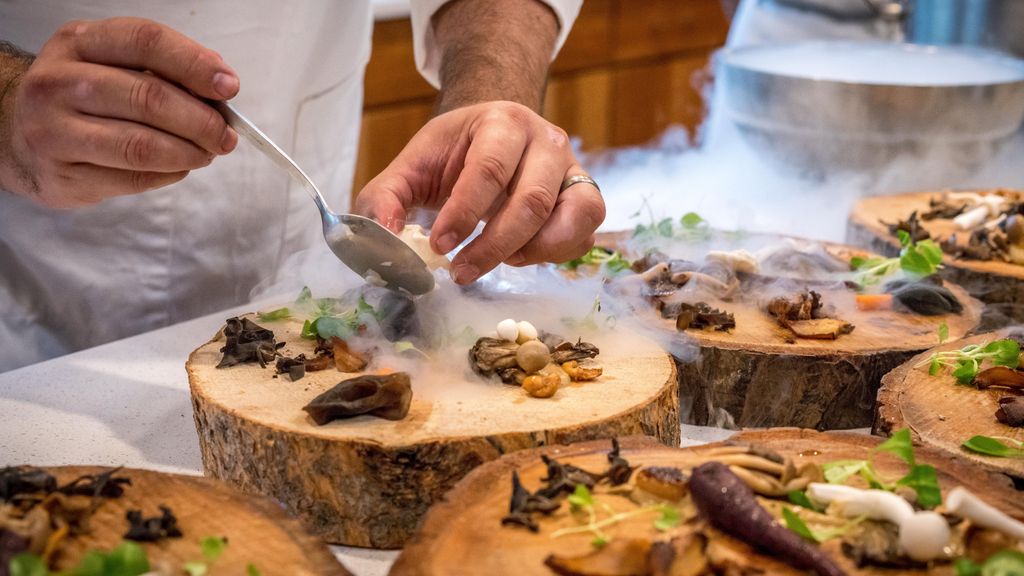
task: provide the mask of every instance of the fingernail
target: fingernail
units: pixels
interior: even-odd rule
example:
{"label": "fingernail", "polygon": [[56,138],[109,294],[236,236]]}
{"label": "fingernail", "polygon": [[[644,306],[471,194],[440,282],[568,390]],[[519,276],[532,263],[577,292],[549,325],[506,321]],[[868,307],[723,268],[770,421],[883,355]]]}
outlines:
{"label": "fingernail", "polygon": [[453,280],[458,284],[467,284],[477,279],[479,275],[479,270],[476,266],[469,264],[459,264],[452,268],[451,273]]}
{"label": "fingernail", "polygon": [[233,97],[237,94],[239,87],[239,80],[235,75],[219,72],[213,76],[213,84],[216,91],[222,98],[228,99]]}
{"label": "fingernail", "polygon": [[507,265],[514,266],[518,266],[525,262],[525,257],[521,251],[515,253],[505,260]]}
{"label": "fingernail", "polygon": [[450,232],[440,237],[437,244],[442,254],[446,254],[454,249],[458,243],[458,235],[454,232]]}
{"label": "fingernail", "polygon": [[237,134],[228,126],[224,131],[220,144],[221,150],[225,153],[232,151],[237,143]]}

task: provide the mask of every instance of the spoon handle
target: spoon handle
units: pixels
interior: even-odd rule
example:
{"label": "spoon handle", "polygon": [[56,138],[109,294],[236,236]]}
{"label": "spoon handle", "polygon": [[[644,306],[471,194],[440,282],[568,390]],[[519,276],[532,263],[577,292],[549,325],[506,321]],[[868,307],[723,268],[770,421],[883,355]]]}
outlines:
{"label": "spoon handle", "polygon": [[309,192],[321,213],[326,218],[330,216],[336,218],[328,206],[320,191],[304,171],[279,147],[270,139],[254,124],[229,103],[225,101],[213,101],[209,103],[225,118],[227,124],[244,137],[266,156],[281,168],[285,170]]}

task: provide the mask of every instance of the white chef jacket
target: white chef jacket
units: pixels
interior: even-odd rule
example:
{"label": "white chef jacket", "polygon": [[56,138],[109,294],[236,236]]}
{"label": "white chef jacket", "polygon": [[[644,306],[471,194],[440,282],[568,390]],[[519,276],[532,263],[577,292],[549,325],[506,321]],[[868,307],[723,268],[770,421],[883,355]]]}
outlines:
{"label": "white chef jacket", "polygon": [[[257,283],[272,281],[289,255],[323,241],[318,212],[304,190],[253,148],[242,141],[235,151],[174,185],[139,195],[113,198],[94,206],[68,211],[52,211],[0,189],[0,372],[244,303]],[[130,16],[146,17],[170,26],[220,53],[239,75],[242,88],[233,102],[305,169],[337,212],[348,209],[361,117],[363,72],[370,52],[373,17],[371,0],[135,0],[0,0],[0,38],[35,53],[61,24],[69,20]],[[417,66],[436,87],[438,59],[429,18],[446,0],[411,0]],[[557,46],[562,46],[583,0],[546,0],[562,24]]]}

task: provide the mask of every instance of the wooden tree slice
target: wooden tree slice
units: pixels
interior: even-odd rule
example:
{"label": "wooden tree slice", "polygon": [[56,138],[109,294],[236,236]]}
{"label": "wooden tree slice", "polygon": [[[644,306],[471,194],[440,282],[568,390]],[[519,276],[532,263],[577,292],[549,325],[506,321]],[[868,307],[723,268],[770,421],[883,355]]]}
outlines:
{"label": "wooden tree slice", "polygon": [[[669,446],[680,443],[677,378],[673,362],[654,342],[637,337],[629,351],[603,350],[599,358],[605,374],[596,381],[569,385],[547,400],[527,397],[521,388],[493,382],[482,382],[472,375],[445,383],[445,393],[423,394],[412,374],[414,395],[408,416],[400,422],[362,416],[317,427],[301,409],[314,397],[350,376],[331,370],[312,372],[296,383],[270,377],[274,371],[251,364],[216,370],[223,341],[217,339],[194,351],[187,364],[205,471],[245,490],[274,496],[304,521],[308,529],[332,543],[380,548],[400,548],[428,508],[470,470],[507,452],[551,444],[635,434],[651,434]],[[275,332],[278,342],[287,342],[284,353],[291,356],[303,352],[312,355],[312,344],[300,338],[301,322],[290,321],[261,323]]]}
{"label": "wooden tree slice", "polygon": [[1011,392],[996,389],[980,390],[972,386],[959,385],[954,377],[945,371],[937,376],[929,375],[927,367],[914,368],[934,351],[950,350],[1007,337],[1011,331],[1002,330],[943,345],[914,357],[885,376],[878,397],[878,414],[872,432],[887,436],[897,429],[908,427],[920,442],[941,451],[961,457],[990,469],[1012,475],[1024,481],[1024,458],[995,458],[974,453],[960,448],[963,442],[976,435],[1009,438],[1024,442],[1024,428],[1014,428],[998,422],[995,417],[998,398]]}
{"label": "wooden tree slice", "polygon": [[[837,316],[855,326],[854,331],[835,340],[797,339],[764,311],[764,298],[756,294],[730,302],[709,300],[708,305],[734,313],[737,327],[727,332],[691,329],[679,334],[681,340],[693,339],[699,348],[699,354],[677,358],[683,404],[691,403],[684,420],[694,424],[739,427],[793,426],[823,430],[868,427],[873,421],[876,394],[883,375],[936,342],[938,327],[945,322],[951,338],[964,337],[979,325],[982,305],[957,286],[947,285],[965,307],[961,314],[930,317],[890,310],[862,312],[856,308],[854,293],[849,289],[810,287],[822,294],[823,301],[841,311]],[[843,259],[871,255],[847,246],[827,244],[829,251]],[[628,233],[598,235],[596,246],[623,246]],[[651,309],[652,322],[659,322],[667,330],[675,331],[675,320],[663,320]]]}
{"label": "wooden tree slice", "polygon": [[[987,305],[980,330],[989,330],[1024,321],[1024,266],[1000,261],[981,261],[953,258],[947,255],[944,259],[944,269],[940,272],[943,278],[961,286],[974,296]],[[899,253],[900,247],[898,239],[890,233],[888,227],[883,222],[893,223],[908,218],[913,211],[923,212],[929,209],[929,201],[942,192],[915,192],[900,195],[867,197],[861,200],[852,209],[847,228],[847,241],[875,252],[891,256]],[[937,240],[948,237],[957,230],[952,221],[946,220],[921,221],[922,226]],[[977,191],[983,195],[987,191]]]}
{"label": "wooden tree slice", "polygon": [[[173,510],[183,534],[182,538],[168,538],[155,543],[142,543],[152,566],[169,566],[169,573],[182,573],[183,563],[191,561],[204,561],[200,546],[201,539],[212,536],[226,537],[229,543],[223,554],[211,568],[213,574],[245,574],[250,563],[263,574],[328,575],[346,576],[350,574],[323,543],[305,532],[298,521],[288,516],[278,504],[264,497],[245,495],[213,479],[161,473],[136,469],[122,469],[117,475],[129,477],[132,483],[120,498],[104,500],[89,522],[89,532],[66,540],[56,557],[57,569],[64,570],[76,566],[86,552],[95,549],[107,551],[121,543],[128,526],[125,516],[128,510],[139,509],[146,517],[160,515],[159,505],[166,505]],[[95,467],[59,467],[48,469],[62,484],[85,474],[94,474],[108,469]]]}
{"label": "wooden tree slice", "polygon": [[[604,470],[609,442],[587,442],[579,444],[523,451],[481,466],[469,475],[430,510],[414,538],[408,543],[392,568],[391,576],[427,576],[479,574],[521,576],[553,574],[542,562],[552,551],[565,556],[581,555],[591,551],[592,534],[571,535],[552,540],[550,533],[557,527],[574,524],[570,518],[556,518],[549,526],[542,521],[540,534],[513,527],[501,527],[501,518],[507,514],[511,488],[511,472],[517,470],[526,489],[536,490],[547,471],[540,459],[541,453],[589,470]],[[881,441],[870,436],[847,433],[824,433],[790,428],[739,433],[729,440],[762,445],[784,456],[795,456],[798,462],[809,461],[821,463],[839,460],[869,458],[871,449]],[[1004,477],[988,474],[950,455],[923,447],[916,450],[917,462],[935,465],[943,492],[960,484],[1013,516],[1024,519],[1024,502]],[[621,441],[623,456],[633,465],[689,468],[707,459],[700,455],[723,444],[719,443],[683,449],[662,447],[645,438],[629,438]],[[851,574],[918,574],[926,571],[903,571],[891,569],[857,569],[839,552],[839,543],[833,539],[822,547]],[[890,454],[874,454],[876,468],[882,476],[899,477],[906,473],[906,465]],[[644,518],[639,524],[620,525],[615,534],[635,536],[650,532],[650,518]],[[765,573],[804,574],[772,562]],[[953,574],[952,567],[946,566],[927,573],[932,574]]]}

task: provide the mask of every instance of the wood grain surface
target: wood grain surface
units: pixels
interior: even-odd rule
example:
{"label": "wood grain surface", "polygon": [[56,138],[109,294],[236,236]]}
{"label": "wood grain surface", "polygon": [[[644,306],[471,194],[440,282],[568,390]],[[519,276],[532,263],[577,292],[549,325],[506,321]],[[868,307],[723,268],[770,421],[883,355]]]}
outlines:
{"label": "wood grain surface", "polygon": [[[412,374],[413,398],[408,416],[399,422],[363,416],[316,426],[301,408],[317,395],[349,376],[333,370],[309,373],[297,382],[272,377],[273,370],[249,364],[217,370],[222,341],[214,340],[192,353],[188,365],[195,417],[206,472],[244,490],[266,494],[280,500],[316,534],[333,543],[380,548],[400,548],[427,509],[471,469],[504,453],[551,444],[635,434],[653,435],[669,446],[679,444],[679,412],[677,378],[672,358],[653,342],[636,336],[628,351],[603,350],[599,358],[605,370],[601,379],[564,386],[550,399],[530,398],[518,387],[483,381],[471,374],[446,381],[442,390],[423,388],[423,375]],[[261,322],[286,344],[283,354],[312,353],[312,342],[300,339],[300,321]]]}
{"label": "wood grain surface", "polygon": [[[414,538],[408,543],[392,569],[391,576],[426,576],[482,574],[527,576],[552,574],[542,563],[552,551],[567,557],[591,552],[593,534],[578,534],[553,540],[550,535],[555,529],[576,524],[564,510],[541,520],[541,531],[535,534],[521,528],[500,526],[500,519],[507,513],[512,471],[517,470],[526,489],[536,490],[547,470],[539,458],[541,453],[588,470],[604,470],[609,442],[589,442],[568,446],[554,446],[517,453],[484,465],[465,478],[430,511]],[[730,441],[762,445],[780,454],[795,457],[797,465],[805,461],[822,462],[867,458],[881,439],[850,433],[824,433],[790,428],[737,433]],[[1024,501],[1004,477],[988,474],[965,461],[926,447],[916,449],[917,461],[935,465],[943,492],[957,485],[965,486],[991,504],[1019,518],[1024,518]],[[690,448],[667,448],[647,439],[630,438],[622,440],[623,456],[633,465],[690,468],[708,459],[703,454],[723,444],[719,443]],[[926,572],[885,569],[857,569],[839,552],[839,542],[832,540],[822,548],[852,574],[905,575]],[[627,521],[615,527],[615,534],[655,538],[659,537],[649,517]],[[889,454],[876,454],[873,459],[880,474],[889,477],[905,474],[905,464]],[[772,562],[768,574],[804,574]],[[951,565],[934,568],[929,574],[953,574]],[[615,505],[614,497],[602,495],[602,500]]]}

